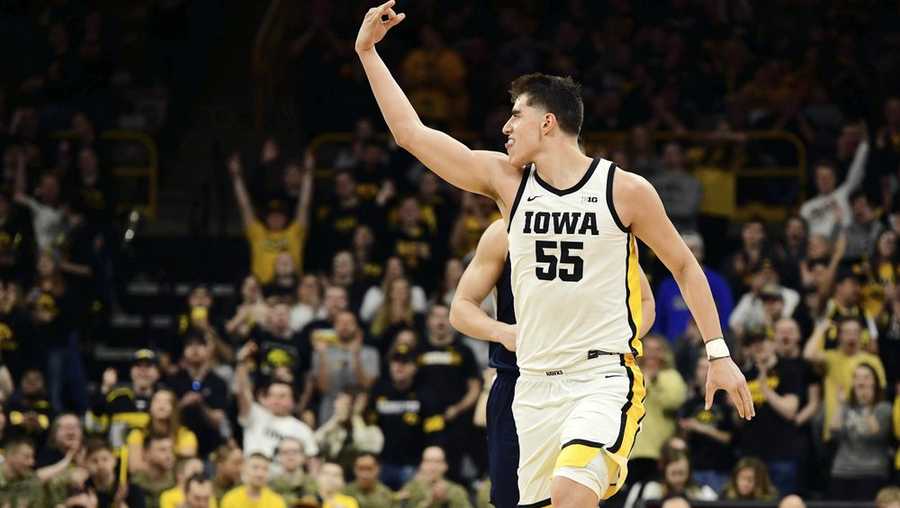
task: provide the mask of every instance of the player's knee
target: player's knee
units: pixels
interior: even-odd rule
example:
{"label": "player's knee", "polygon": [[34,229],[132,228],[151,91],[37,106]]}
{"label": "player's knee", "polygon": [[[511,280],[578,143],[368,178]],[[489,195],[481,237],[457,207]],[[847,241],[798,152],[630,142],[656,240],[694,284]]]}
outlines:
{"label": "player's knee", "polygon": [[564,468],[557,471],[551,483],[551,507],[556,508],[581,508],[598,506],[599,496],[594,486],[585,484],[590,482],[591,474],[586,474],[585,468]]}
{"label": "player's knee", "polygon": [[[583,506],[583,501],[593,499],[595,503],[601,498],[609,485],[609,471],[602,451],[583,466],[579,467],[571,465],[557,467],[554,474],[555,478],[552,484],[551,493],[554,507],[568,507]],[[563,478],[570,481],[558,481]]]}

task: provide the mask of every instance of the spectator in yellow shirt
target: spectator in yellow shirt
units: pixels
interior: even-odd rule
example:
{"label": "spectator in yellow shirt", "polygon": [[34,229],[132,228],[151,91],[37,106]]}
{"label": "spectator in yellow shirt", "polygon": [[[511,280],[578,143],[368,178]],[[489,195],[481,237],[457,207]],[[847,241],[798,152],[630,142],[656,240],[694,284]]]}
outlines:
{"label": "spectator in yellow shirt", "polygon": [[168,436],[173,439],[175,456],[186,458],[197,456],[198,443],[196,435],[191,431],[180,424],[180,411],[176,404],[176,398],[175,393],[167,389],[161,389],[154,393],[150,402],[149,411],[150,419],[146,427],[131,430],[126,439],[129,455],[129,467],[136,472],[146,468],[143,451],[145,438],[148,434]]}
{"label": "spectator in yellow shirt", "polygon": [[326,462],[321,465],[316,479],[319,490],[319,496],[322,508],[360,508],[356,498],[340,493],[345,486],[343,468],[336,463]]}
{"label": "spectator in yellow shirt", "polygon": [[863,328],[860,322],[853,318],[846,318],[837,322],[837,348],[825,350],[826,332],[835,324],[830,320],[825,320],[817,326],[804,349],[804,358],[822,370],[824,377],[824,400],[825,404],[823,438],[827,441],[831,436],[830,426],[826,423],[832,421],[839,406],[839,396],[848,394],[852,386],[853,373],[858,365],[867,364],[875,371],[881,389],[886,387],[886,373],[879,357],[862,349],[863,337]]}
{"label": "spectator in yellow shirt", "polygon": [[232,177],[235,195],[238,203],[251,253],[251,264],[252,272],[262,284],[267,284],[273,279],[276,259],[281,252],[287,252],[293,260],[296,267],[302,268],[302,252],[308,228],[308,219],[313,183],[312,159],[308,155],[302,181],[302,186],[297,203],[294,216],[290,221],[286,213],[286,203],[278,199],[271,200],[268,204],[264,223],[259,221],[255,213],[252,202],[241,175],[242,165],[238,154],[233,154],[228,161],[228,170]]}
{"label": "spectator in yellow shirt", "polygon": [[190,477],[187,481],[185,488],[185,501],[178,506],[178,508],[204,508],[216,506],[212,482],[207,478],[201,474],[197,474]]}
{"label": "spectator in yellow shirt", "polygon": [[222,508],[286,508],[286,504],[281,496],[276,493],[267,486],[267,481],[269,476],[270,460],[267,456],[261,453],[253,453],[246,459],[243,476],[244,484],[228,492],[222,500]]}
{"label": "spectator in yellow shirt", "polygon": [[[203,462],[197,458],[183,459],[176,466],[176,486],[163,492],[160,496],[160,508],[178,508],[185,502],[187,489],[187,481],[198,475],[202,478],[204,467]],[[207,504],[202,508],[216,508],[216,502],[210,493]]]}

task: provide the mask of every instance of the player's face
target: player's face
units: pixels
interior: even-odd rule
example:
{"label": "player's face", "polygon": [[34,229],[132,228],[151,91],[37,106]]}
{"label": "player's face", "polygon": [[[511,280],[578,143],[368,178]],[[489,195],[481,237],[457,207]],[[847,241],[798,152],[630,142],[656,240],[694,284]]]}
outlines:
{"label": "player's face", "polygon": [[522,94],[516,100],[513,106],[510,118],[503,127],[502,132],[508,139],[505,145],[512,166],[520,167],[532,161],[542,138],[541,126],[544,119],[544,111],[528,105],[528,94]]}

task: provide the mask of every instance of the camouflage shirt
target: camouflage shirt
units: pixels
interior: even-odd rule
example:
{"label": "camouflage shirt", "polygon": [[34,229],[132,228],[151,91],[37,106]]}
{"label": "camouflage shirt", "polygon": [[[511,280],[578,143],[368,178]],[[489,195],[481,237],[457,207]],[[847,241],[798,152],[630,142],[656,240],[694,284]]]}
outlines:
{"label": "camouflage shirt", "polygon": [[355,498],[359,504],[359,508],[393,508],[399,505],[395,493],[386,486],[379,482],[372,491],[367,493],[361,490],[355,482],[349,485],[345,488],[344,493]]}

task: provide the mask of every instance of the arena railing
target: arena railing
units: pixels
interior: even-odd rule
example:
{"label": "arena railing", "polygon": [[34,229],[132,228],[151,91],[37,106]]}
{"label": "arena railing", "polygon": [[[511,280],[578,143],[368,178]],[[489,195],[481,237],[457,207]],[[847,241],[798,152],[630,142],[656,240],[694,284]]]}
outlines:
{"label": "arena railing", "polygon": [[[679,132],[663,131],[650,134],[660,159],[665,143],[676,141],[684,147],[685,157],[694,173],[704,185],[705,191],[701,208],[703,213],[736,221],[745,220],[752,216],[759,216],[768,221],[782,221],[806,199],[807,175],[807,150],[802,140],[790,132],[755,130],[742,132],[692,131]],[[584,134],[583,141],[587,153],[612,158],[617,150],[627,149],[631,135],[628,131],[590,132]],[[339,150],[352,142],[352,133],[334,132],[316,136],[310,144],[319,168],[329,168]],[[473,133],[464,133],[458,136],[464,141],[472,141],[478,137]],[[328,169],[320,169],[316,177],[328,178]]]}
{"label": "arena railing", "polygon": [[[101,165],[106,164],[111,160],[110,175],[116,182],[115,186],[120,199],[116,212],[136,210],[148,218],[156,219],[158,210],[158,196],[159,158],[156,143],[150,136],[139,131],[125,130],[110,130],[102,132],[98,137],[104,146]],[[73,140],[77,138],[73,131],[61,131],[53,134],[52,138]]]}

